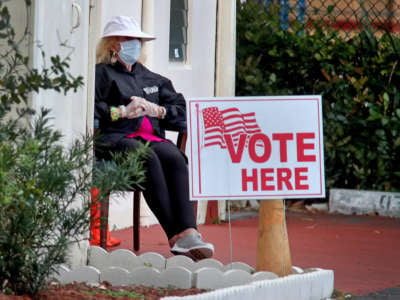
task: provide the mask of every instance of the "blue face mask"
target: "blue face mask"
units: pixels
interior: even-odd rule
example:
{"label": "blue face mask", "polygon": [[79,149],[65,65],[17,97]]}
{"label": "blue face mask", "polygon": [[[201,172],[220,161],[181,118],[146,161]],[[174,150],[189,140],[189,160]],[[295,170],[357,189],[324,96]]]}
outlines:
{"label": "blue face mask", "polygon": [[140,55],[141,49],[141,41],[138,39],[132,39],[134,40],[125,41],[120,43],[121,48],[118,54],[120,58],[125,64],[129,65],[133,65],[138,59]]}

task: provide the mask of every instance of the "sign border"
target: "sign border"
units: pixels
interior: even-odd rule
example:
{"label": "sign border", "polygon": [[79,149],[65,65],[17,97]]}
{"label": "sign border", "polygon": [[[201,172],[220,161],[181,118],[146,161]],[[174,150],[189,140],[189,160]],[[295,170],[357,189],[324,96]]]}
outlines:
{"label": "sign border", "polygon": [[[190,179],[190,200],[244,200],[248,199],[269,200],[280,198],[325,198],[325,188],[324,163],[323,131],[322,114],[322,99],[321,95],[301,95],[297,96],[265,96],[243,97],[198,97],[187,100],[187,109],[189,118],[188,131],[188,139],[190,142],[190,157],[189,162],[190,174],[193,174],[193,143],[192,130],[193,124],[191,112],[194,104],[198,107],[199,103],[208,102],[206,103],[229,101],[294,101],[300,100],[305,101],[316,101],[318,114],[318,142],[319,152],[320,188],[319,193],[299,194],[283,194],[281,193],[275,194],[239,195],[198,195],[194,192],[193,175]],[[200,157],[198,157],[198,167],[200,174],[201,170]],[[201,193],[201,173],[199,176],[199,189]],[[199,119],[197,115],[197,130],[199,131]],[[196,108],[196,112],[198,115],[198,111]],[[199,132],[196,136],[200,136]],[[199,148],[198,151],[200,153]]]}

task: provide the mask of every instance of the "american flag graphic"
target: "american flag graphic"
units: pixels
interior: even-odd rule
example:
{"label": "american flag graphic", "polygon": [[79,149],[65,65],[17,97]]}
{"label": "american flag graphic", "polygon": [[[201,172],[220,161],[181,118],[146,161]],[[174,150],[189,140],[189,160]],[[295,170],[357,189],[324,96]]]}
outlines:
{"label": "american flag graphic", "polygon": [[240,134],[247,134],[250,136],[256,133],[262,132],[257,123],[254,112],[248,113],[242,113],[236,108],[230,108],[221,110],[217,107],[210,107],[202,109],[203,122],[205,130],[204,137],[204,147],[216,145],[220,146],[222,148],[226,148],[226,143],[224,138],[224,134],[231,134],[235,146],[237,146]]}

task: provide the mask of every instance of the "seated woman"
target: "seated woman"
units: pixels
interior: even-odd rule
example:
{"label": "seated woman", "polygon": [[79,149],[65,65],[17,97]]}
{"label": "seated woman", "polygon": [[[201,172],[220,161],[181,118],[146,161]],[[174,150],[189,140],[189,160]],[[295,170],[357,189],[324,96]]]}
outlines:
{"label": "seated woman", "polygon": [[[144,195],[146,201],[160,223],[168,238],[172,253],[186,255],[196,260],[211,257],[214,251],[213,244],[203,242],[200,234],[197,230],[193,202],[189,201],[188,173],[185,156],[175,145],[165,139],[165,126],[171,126],[177,128],[186,128],[186,105],[184,97],[175,91],[170,80],[149,70],[138,61],[141,51],[142,43],[155,38],[141,31],[140,27],[132,17],[118,16],[112,18],[105,26],[103,35],[97,46],[96,57],[95,94],[95,108],[97,116],[102,120],[100,144],[108,144],[106,151],[127,151],[140,147],[142,141],[150,141],[150,151],[146,163],[147,171]],[[104,155],[104,149],[99,149],[98,155]]]}

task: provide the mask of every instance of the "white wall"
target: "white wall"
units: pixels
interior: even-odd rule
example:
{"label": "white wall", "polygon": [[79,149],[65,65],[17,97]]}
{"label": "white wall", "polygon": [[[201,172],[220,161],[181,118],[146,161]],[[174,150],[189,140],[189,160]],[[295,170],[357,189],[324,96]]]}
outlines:
{"label": "white wall", "polygon": [[235,96],[235,73],[236,51],[236,0],[218,0],[218,18],[217,35],[218,37],[217,41],[216,68],[216,81],[215,96]]}
{"label": "white wall", "polygon": [[[30,9],[27,9],[26,5],[24,0],[14,0],[6,3],[7,7],[11,16],[11,24],[15,30],[16,36],[16,41],[22,38],[26,27],[29,26],[29,20],[28,20]],[[20,48],[20,49],[24,54],[28,54],[28,48],[26,43],[23,43]],[[2,49],[0,49],[2,53],[4,49],[2,44]]]}
{"label": "white wall", "polygon": [[[48,65],[49,57],[57,54],[63,57],[70,56],[70,72],[75,76],[79,75],[83,76],[85,85],[79,89],[77,93],[71,92],[65,95],[51,91],[42,91],[32,96],[32,107],[38,110],[42,107],[50,107],[53,125],[63,133],[65,146],[86,132],[87,124],[91,124],[91,114],[93,103],[93,57],[94,47],[90,35],[96,40],[100,36],[105,24],[110,17],[116,15],[132,15],[143,24],[143,30],[157,37],[156,41],[148,43],[144,50],[147,57],[146,64],[152,70],[170,78],[178,91],[183,93],[187,97],[214,96],[215,58],[215,40],[217,0],[189,0],[189,46],[188,61],[184,64],[170,63],[168,58],[169,44],[169,16],[170,0],[164,0],[123,0],[35,0],[33,4],[33,34],[32,39],[36,44],[31,46],[33,67],[38,68]],[[121,199],[117,202],[113,201],[110,210],[110,225],[120,227],[132,226],[132,200],[131,196],[126,199]],[[21,8],[24,4],[24,0],[13,0],[11,5],[17,19],[17,27],[20,31],[24,26],[25,15]],[[82,264],[85,260],[84,256],[76,255],[75,264]],[[90,5],[95,6],[96,14],[95,19],[91,13]],[[46,55],[45,60],[41,56],[41,49],[36,46],[40,44]],[[142,223],[151,224],[149,220],[142,220]],[[67,47],[61,46],[63,42]]]}
{"label": "white wall", "polygon": [[141,24],[142,0],[96,0],[96,5],[100,6],[99,10],[100,12],[100,24],[99,28],[101,29],[98,33],[98,38],[100,38],[103,29],[105,25],[111,17],[119,15],[132,16]]}
{"label": "white wall", "polygon": [[[94,56],[94,50],[96,42],[100,37],[106,22],[114,15],[130,15],[135,17],[142,26],[143,30],[154,35],[157,39],[146,44],[143,50],[146,58],[145,63],[150,69],[171,79],[177,91],[181,92],[187,97],[214,96],[215,84],[215,65],[217,0],[189,0],[188,61],[184,64],[169,62],[169,20],[170,0],[60,0],[54,1],[36,0],[34,7],[35,22],[34,27],[34,40],[41,41],[48,56],[56,54],[71,56],[71,69],[73,74],[84,76],[86,85],[75,94],[71,92],[65,96],[52,92],[43,92],[33,97],[33,107],[37,109],[42,106],[51,108],[55,126],[61,130],[65,136],[66,143],[82,133],[86,132],[86,125],[90,128],[93,105],[93,80]],[[127,193],[126,197],[112,197],[110,211],[110,223],[111,227],[123,228],[132,225],[132,195]],[[142,224],[151,224],[155,221],[145,205],[142,214]],[[73,1],[80,5],[80,26],[71,32],[71,28],[77,21],[77,10],[72,8]],[[39,67],[43,64],[38,47],[33,50],[34,66]],[[69,48],[60,48],[60,41],[66,41],[69,46],[74,47],[73,51]],[[90,16],[89,4],[95,7]],[[93,21],[89,28],[89,20]]]}
{"label": "white wall", "polygon": [[[32,95],[31,104],[33,109],[39,111],[43,107],[51,110],[50,116],[53,118],[50,123],[63,134],[62,144],[68,147],[74,139],[79,138],[86,133],[88,103],[92,105],[93,101],[88,101],[87,95],[88,91],[87,84],[88,75],[92,72],[88,64],[89,48],[88,50],[90,0],[59,0],[55,1],[41,0],[32,1],[32,11],[31,25],[32,35],[29,49],[32,66],[40,70],[50,66],[50,56],[59,55],[62,59],[69,57],[69,72],[74,76],[83,76],[84,86],[79,88],[76,92],[70,91],[65,95],[59,92],[42,90]],[[86,264],[87,258],[88,240],[72,244],[69,251],[68,265],[73,268]],[[80,205],[78,200],[75,205]],[[45,57],[41,56],[44,51]]]}
{"label": "white wall", "polygon": [[138,22],[142,24],[142,30],[155,36],[156,40],[146,43],[142,49],[146,58],[144,63],[153,71],[161,74],[171,79],[176,89],[181,92],[187,97],[202,96],[214,96],[215,48],[216,12],[217,0],[188,0],[189,4],[189,61],[185,64],[173,63],[169,63],[169,28],[170,20],[169,16],[170,6],[170,0],[102,0],[95,3],[100,6],[100,17],[98,21],[98,36],[99,38],[104,27],[111,16],[120,15],[129,15],[135,17]]}
{"label": "white wall", "polygon": [[143,30],[157,37],[156,41],[148,42],[145,49],[147,58],[146,63],[152,70],[165,76],[171,79],[176,89],[184,94],[186,98],[192,97],[209,96],[214,96],[215,45],[216,19],[216,14],[217,0],[188,0],[189,8],[188,57],[188,61],[184,64],[169,62],[169,28],[170,20],[169,16],[170,6],[170,0],[146,0],[143,4]]}
{"label": "white wall", "polygon": [[[68,92],[66,95],[52,91],[42,91],[38,94],[33,95],[32,104],[33,108],[38,110],[42,107],[46,107],[52,110],[51,114],[54,118],[52,121],[56,128],[62,131],[65,143],[68,144],[75,138],[86,132],[87,89],[88,63],[89,0],[58,1],[37,0],[33,2],[34,10],[33,39],[37,44],[33,46],[33,67],[40,69],[44,66],[48,66],[50,56],[59,55],[64,58],[70,56],[70,72],[75,76],[81,75],[84,79],[85,85],[79,88],[77,92]],[[41,55],[41,49],[36,46],[40,44],[47,55],[44,61]],[[76,3],[77,6],[73,7],[71,3]],[[67,46],[61,46],[62,42]],[[78,26],[74,30],[73,26]]]}

